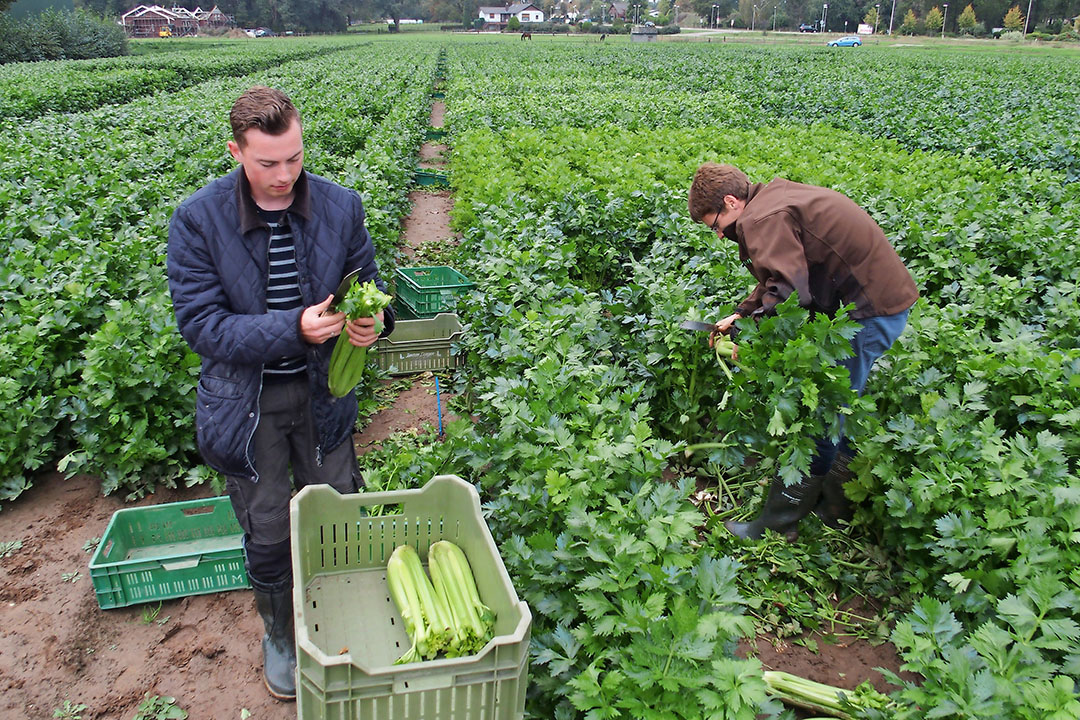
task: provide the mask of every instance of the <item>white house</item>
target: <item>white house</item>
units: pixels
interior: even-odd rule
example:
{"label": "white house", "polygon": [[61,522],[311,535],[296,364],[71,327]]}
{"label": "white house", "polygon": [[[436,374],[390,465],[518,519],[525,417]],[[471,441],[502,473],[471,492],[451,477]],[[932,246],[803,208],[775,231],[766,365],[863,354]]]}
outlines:
{"label": "white house", "polygon": [[531,23],[544,23],[544,13],[535,5],[531,3],[518,3],[513,5],[501,7],[489,6],[479,6],[479,18],[483,20],[485,29],[505,29],[511,17],[517,17],[522,24]]}

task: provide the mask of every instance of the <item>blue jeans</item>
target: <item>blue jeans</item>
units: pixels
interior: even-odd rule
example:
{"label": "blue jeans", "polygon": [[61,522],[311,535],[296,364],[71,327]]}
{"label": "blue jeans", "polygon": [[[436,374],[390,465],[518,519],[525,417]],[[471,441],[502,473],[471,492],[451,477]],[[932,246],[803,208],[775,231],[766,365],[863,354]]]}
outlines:
{"label": "blue jeans", "polygon": [[[855,321],[863,326],[851,341],[853,356],[843,360],[839,363],[848,369],[852,388],[860,396],[862,395],[870,372],[875,361],[888,350],[906,326],[910,308],[894,315],[868,318]],[[838,451],[854,457],[855,452],[850,446],[846,437],[842,436],[839,443],[834,443],[829,437],[816,439],[816,454],[811,463],[810,470],[811,475],[823,475],[830,469]]]}

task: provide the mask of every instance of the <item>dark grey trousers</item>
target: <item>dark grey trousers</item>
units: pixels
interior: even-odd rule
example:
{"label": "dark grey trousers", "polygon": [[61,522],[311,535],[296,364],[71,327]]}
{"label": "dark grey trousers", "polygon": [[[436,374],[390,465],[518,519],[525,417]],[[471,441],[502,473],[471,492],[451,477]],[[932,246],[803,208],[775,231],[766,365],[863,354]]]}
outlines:
{"label": "dark grey trousers", "polygon": [[354,447],[351,438],[324,455],[322,465],[316,463],[317,436],[310,408],[310,394],[307,377],[279,384],[265,384],[260,395],[260,417],[253,439],[255,468],[260,478],[255,482],[243,477],[227,477],[226,488],[239,523],[244,532],[245,556],[249,577],[256,586],[277,584],[289,575],[291,568],[289,503],[294,491],[311,484],[328,484],[342,493],[356,492],[360,482]]}

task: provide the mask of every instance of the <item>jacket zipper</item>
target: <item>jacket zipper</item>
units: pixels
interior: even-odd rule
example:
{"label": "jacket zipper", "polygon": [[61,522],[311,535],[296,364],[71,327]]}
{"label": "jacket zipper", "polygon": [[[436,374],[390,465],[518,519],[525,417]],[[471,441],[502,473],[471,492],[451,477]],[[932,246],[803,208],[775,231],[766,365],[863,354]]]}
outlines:
{"label": "jacket zipper", "polygon": [[[317,467],[322,467],[324,458],[319,435],[319,429],[315,421],[314,406],[314,392],[309,392],[309,411],[312,417],[312,426],[314,431],[316,444],[315,449],[315,461]],[[302,305],[307,308],[307,302],[300,278],[299,272],[300,268],[300,254],[298,250],[299,246],[300,233],[290,218],[290,228],[292,232],[294,241],[294,256],[296,260],[298,275],[297,283],[301,296]],[[313,385],[312,374],[315,370],[316,364],[311,361],[311,357],[314,353],[309,352],[307,369],[309,388]]]}
{"label": "jacket zipper", "polygon": [[[261,419],[261,394],[264,386],[263,375],[265,364],[260,364],[259,373],[259,388],[257,393],[255,410],[253,414],[255,418],[255,423],[245,445],[244,457],[252,471],[252,481],[258,483],[259,475],[250,456],[250,447],[259,422]],[[268,233],[267,240],[266,258],[267,258],[265,283],[264,286],[268,291],[270,266],[270,242]],[[268,300],[266,296],[266,290],[264,290],[264,314],[268,313]]]}

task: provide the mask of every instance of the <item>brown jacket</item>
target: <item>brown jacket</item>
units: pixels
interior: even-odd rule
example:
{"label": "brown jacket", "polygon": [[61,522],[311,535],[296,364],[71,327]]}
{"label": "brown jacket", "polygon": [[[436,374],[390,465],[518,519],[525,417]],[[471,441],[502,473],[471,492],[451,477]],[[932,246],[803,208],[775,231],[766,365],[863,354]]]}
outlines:
{"label": "brown jacket", "polygon": [[910,273],[875,221],[851,199],[836,191],[777,178],[766,184],[751,184],[745,208],[737,221],[725,230],[726,236],[738,243],[742,261],[758,281],[757,287],[737,308],[738,313],[746,317],[766,314],[796,290],[802,307],[832,315],[844,304],[854,303],[851,318],[858,319],[896,314],[910,307],[919,295]]}

